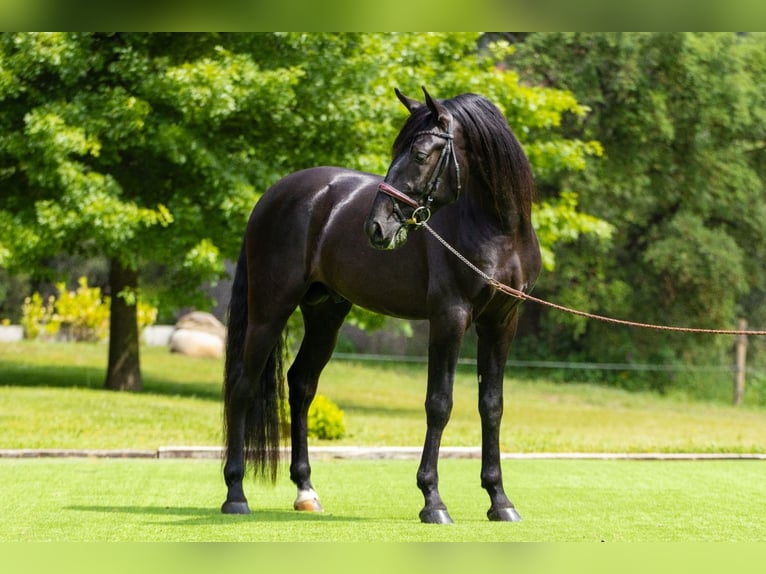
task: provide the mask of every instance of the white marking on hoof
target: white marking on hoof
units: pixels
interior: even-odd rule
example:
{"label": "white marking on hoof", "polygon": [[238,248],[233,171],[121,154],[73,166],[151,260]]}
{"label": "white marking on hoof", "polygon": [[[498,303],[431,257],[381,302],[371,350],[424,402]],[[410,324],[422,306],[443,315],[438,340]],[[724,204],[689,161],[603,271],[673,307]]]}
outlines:
{"label": "white marking on hoof", "polygon": [[322,512],[323,509],[319,501],[318,495],[312,488],[307,490],[298,490],[298,494],[294,504],[294,509],[299,511]]}

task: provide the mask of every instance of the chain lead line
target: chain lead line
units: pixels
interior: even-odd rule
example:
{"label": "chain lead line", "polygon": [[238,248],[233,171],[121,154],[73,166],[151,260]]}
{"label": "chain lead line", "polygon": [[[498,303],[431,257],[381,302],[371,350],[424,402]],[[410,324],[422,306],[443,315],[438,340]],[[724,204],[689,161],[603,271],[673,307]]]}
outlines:
{"label": "chain lead line", "polygon": [[418,223],[418,227],[423,227],[449,251],[493,287],[506,294],[515,298],[529,301],[564,312],[609,323],[633,327],[676,332],[727,335],[743,335],[766,336],[766,330],[735,330],[709,329],[649,324],[613,318],[590,313],[566,307],[535,297],[504,284],[491,277],[472,263],[452,246],[425,222]]}

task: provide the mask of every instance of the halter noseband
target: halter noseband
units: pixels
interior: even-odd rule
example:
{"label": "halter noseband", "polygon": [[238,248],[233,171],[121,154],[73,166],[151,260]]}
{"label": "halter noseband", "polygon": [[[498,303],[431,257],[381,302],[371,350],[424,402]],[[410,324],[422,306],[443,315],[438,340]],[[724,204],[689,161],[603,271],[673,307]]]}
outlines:
{"label": "halter noseband", "polygon": [[[417,202],[409,196],[385,182],[379,183],[378,190],[392,198],[395,212],[402,222],[412,225],[420,225],[428,221],[431,215],[430,206],[433,200],[433,195],[439,187],[443,175],[451,158],[455,168],[457,184],[456,198],[460,196],[461,191],[460,174],[460,167],[454,147],[454,136],[452,132],[452,124],[451,121],[447,132],[441,132],[433,130],[422,131],[415,134],[413,140],[422,135],[429,135],[446,139],[445,145],[442,149],[436,166],[430,175],[425,194],[421,202]],[[398,206],[397,201],[415,209],[409,219],[405,218]]]}

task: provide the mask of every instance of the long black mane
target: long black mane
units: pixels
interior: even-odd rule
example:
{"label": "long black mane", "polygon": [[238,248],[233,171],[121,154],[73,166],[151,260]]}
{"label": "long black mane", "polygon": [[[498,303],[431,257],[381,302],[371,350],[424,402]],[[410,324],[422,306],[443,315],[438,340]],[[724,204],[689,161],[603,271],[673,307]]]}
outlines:
{"label": "long black mane", "polygon": [[[530,222],[531,206],[535,193],[535,186],[531,166],[519,142],[511,130],[505,118],[497,107],[484,97],[470,93],[439,101],[463,128],[469,173],[481,181],[480,190],[472,190],[483,194],[480,199],[483,206],[494,213],[503,229],[507,231],[517,230]],[[403,151],[407,151],[417,132],[427,129],[433,120],[427,106],[421,106],[411,114],[394,142],[392,150],[393,157],[398,157]]]}

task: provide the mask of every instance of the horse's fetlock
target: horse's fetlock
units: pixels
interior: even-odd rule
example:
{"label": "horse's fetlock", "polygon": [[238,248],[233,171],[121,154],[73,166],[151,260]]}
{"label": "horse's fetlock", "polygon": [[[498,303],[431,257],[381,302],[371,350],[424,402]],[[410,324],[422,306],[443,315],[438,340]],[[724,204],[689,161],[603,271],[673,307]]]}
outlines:
{"label": "horse's fetlock", "polygon": [[417,474],[417,485],[420,490],[423,491],[432,489],[437,483],[438,480],[436,471],[430,470],[419,470]]}

